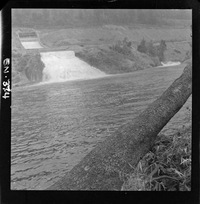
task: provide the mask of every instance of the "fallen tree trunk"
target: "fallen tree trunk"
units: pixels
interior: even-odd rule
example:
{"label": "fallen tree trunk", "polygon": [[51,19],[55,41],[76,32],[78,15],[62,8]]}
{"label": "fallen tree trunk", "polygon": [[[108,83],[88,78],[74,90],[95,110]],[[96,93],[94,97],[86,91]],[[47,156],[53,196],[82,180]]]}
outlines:
{"label": "fallen tree trunk", "polygon": [[121,127],[111,136],[104,141],[98,144],[89,154],[84,157],[82,161],[78,164],[60,180],[46,190],[120,190],[125,180],[127,175],[133,172],[140,159],[147,153],[154,143],[157,135],[168,122],[179,110],[184,104],[192,92],[192,73],[191,62],[185,68],[182,75],[172,83],[172,84],[164,93],[136,118],[131,122]]}

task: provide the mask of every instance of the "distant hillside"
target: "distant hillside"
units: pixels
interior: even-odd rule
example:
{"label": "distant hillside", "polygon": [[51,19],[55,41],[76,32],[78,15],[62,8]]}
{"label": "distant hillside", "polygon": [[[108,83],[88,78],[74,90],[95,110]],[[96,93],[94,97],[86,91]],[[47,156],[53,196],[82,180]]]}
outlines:
{"label": "distant hillside", "polygon": [[191,35],[191,30],[189,26],[185,28],[152,27],[148,27],[143,25],[131,26],[133,27],[127,26],[105,25],[104,26],[87,28],[60,29],[40,30],[40,36],[43,43],[44,44],[51,47],[64,46],[78,45],[82,46],[87,45],[99,45],[106,44],[106,45],[114,43],[119,40],[121,40],[126,37],[137,45],[138,45],[143,38],[146,40],[152,40],[153,42],[157,42],[161,40],[170,41],[186,41],[191,40],[190,33]]}
{"label": "distant hillside", "polygon": [[12,25],[15,27],[24,27],[47,28],[56,28],[60,27],[71,28],[81,27],[100,26],[109,24],[120,25],[134,25],[141,24],[161,26],[166,25],[175,26],[173,27],[187,26],[191,24],[191,10],[180,10],[176,9],[164,10],[160,10],[152,9],[154,10],[118,9],[12,9]]}

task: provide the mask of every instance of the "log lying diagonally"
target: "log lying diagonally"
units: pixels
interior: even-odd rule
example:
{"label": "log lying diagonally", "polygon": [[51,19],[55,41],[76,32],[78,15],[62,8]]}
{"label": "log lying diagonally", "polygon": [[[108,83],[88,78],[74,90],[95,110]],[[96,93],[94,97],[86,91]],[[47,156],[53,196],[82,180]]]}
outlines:
{"label": "log lying diagonally", "polygon": [[124,181],[125,175],[132,173],[134,168],[138,163],[141,158],[147,153],[154,143],[157,135],[168,122],[179,110],[184,104],[192,92],[192,68],[191,63],[188,63],[181,76],[172,83],[172,84],[164,93],[136,118],[131,122],[120,128],[111,136],[104,141],[100,143],[88,154],[84,157],[82,161],[78,164],[60,180],[46,190],[120,190]]}

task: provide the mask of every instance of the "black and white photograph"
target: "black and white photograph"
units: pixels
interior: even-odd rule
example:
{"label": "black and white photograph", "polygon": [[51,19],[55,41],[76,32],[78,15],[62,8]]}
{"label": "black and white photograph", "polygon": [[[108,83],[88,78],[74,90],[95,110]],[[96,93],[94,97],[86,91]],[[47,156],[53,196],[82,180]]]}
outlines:
{"label": "black and white photograph", "polygon": [[[191,191],[192,135],[192,9],[118,9],[104,8],[100,9],[68,8],[11,8],[11,41],[12,65],[11,130],[10,189],[19,191],[24,190],[56,191]],[[8,65],[9,61],[4,61],[4,65]]]}

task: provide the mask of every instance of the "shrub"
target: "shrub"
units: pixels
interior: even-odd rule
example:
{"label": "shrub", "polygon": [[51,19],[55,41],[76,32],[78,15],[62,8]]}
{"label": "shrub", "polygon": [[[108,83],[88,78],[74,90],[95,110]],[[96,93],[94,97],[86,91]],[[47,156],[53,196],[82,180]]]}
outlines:
{"label": "shrub", "polygon": [[138,45],[137,49],[138,51],[143,53],[147,53],[146,43],[147,42],[143,39],[139,45]]}
{"label": "shrub", "polygon": [[110,45],[110,49],[121,54],[127,55],[131,55],[132,53],[131,48],[132,44],[130,40],[129,42],[127,38],[123,38],[125,39],[122,41],[118,41],[115,45],[111,46]]}
{"label": "shrub", "polygon": [[160,61],[158,57],[158,56],[154,57],[151,58],[154,63],[155,66],[157,66],[161,65]]}
{"label": "shrub", "polygon": [[152,41],[148,42],[147,42],[143,39],[139,45],[138,44],[137,50],[140,52],[147,54],[152,57],[158,57],[160,61],[164,61],[164,53],[166,49],[166,44],[164,40],[161,40],[160,45],[156,46],[154,46]]}
{"label": "shrub", "polygon": [[17,70],[19,72],[24,72],[26,76],[30,81],[34,81],[37,82],[42,80],[42,72],[44,67],[44,63],[41,61],[41,57],[39,53],[35,53],[37,54],[26,54],[23,56],[22,56],[17,65],[16,71]]}
{"label": "shrub", "polygon": [[135,170],[134,174],[130,175],[128,180],[123,184],[122,190],[147,191],[191,191],[191,127],[187,127],[189,128],[185,128],[179,132],[179,131],[173,135],[159,135],[154,146],[152,148],[143,158],[138,164]]}

